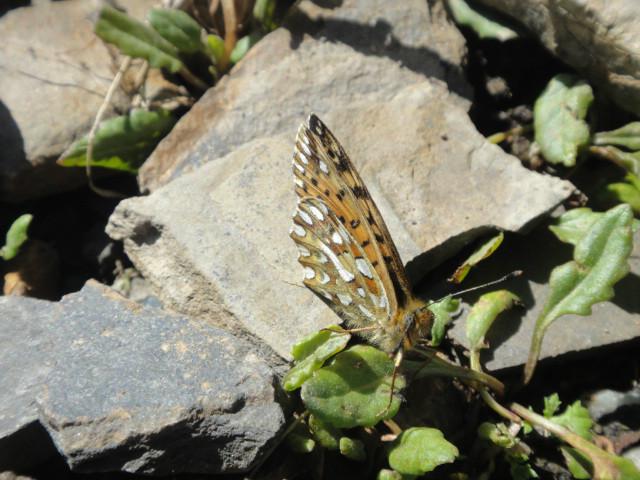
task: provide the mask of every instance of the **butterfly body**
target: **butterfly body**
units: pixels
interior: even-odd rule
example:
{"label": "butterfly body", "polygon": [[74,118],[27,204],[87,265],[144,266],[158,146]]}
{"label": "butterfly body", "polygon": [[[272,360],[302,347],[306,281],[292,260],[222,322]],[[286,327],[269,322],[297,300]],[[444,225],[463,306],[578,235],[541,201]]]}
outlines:
{"label": "butterfly body", "polygon": [[357,330],[370,341],[394,356],[400,351],[413,349],[419,339],[429,335],[434,316],[421,300],[414,297],[398,252],[379,211],[361,178],[339,143],[322,121],[312,114],[307,125],[301,125],[297,135],[293,159],[295,188],[298,200],[291,236],[298,246],[300,263],[304,266],[304,283],[315,292],[344,319],[350,328]]}

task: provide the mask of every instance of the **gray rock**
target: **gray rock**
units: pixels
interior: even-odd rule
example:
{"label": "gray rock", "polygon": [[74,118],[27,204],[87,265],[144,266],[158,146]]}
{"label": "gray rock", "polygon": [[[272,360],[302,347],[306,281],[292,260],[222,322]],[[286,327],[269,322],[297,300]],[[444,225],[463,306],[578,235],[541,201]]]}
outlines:
{"label": "gray rock", "polygon": [[[572,260],[573,248],[561,242],[543,225],[524,238],[508,237],[495,255],[481,264],[465,283],[471,286],[495,279],[511,270],[521,269],[525,272],[520,278],[497,288],[504,288],[518,295],[524,304],[524,309],[518,308],[502,313],[493,326],[486,338],[490,348],[483,351],[481,357],[485,366],[492,371],[521,365],[526,361],[531,345],[535,323],[543,308],[549,292],[549,277],[553,268]],[[615,296],[611,301],[595,304],[591,316],[566,315],[556,320],[546,331],[541,351],[541,359],[550,359],[567,353],[584,352],[606,345],[612,345],[640,337],[640,301],[639,292],[640,258],[632,254],[629,259],[630,274],[615,285]],[[451,329],[451,336],[466,346],[465,319],[470,306],[465,304],[460,316]],[[640,244],[640,232],[634,235],[635,252]],[[480,292],[467,298],[472,305],[483,292]]]}
{"label": "gray rock", "polygon": [[596,85],[603,89],[619,106],[635,114],[640,115],[640,13],[637,0],[539,0],[532,2],[525,2],[518,0],[480,0],[484,3],[512,16],[534,33],[543,45],[560,59],[580,72]]}
{"label": "gray rock", "polygon": [[302,2],[284,25],[258,42],[241,62],[213,88],[208,91],[160,144],[140,170],[139,183],[143,191],[150,191],[206,163],[222,157],[244,143],[262,137],[290,131],[311,110],[324,118],[330,110],[365,101],[379,102],[390,99],[405,86],[433,78],[445,81],[450,89],[470,97],[471,89],[463,78],[462,65],[465,53],[464,40],[457,28],[447,20],[445,11],[440,3],[409,0],[398,2],[391,9],[385,0],[346,0],[336,9],[322,9],[309,0]]}
{"label": "gray rock", "polygon": [[50,339],[46,333],[48,320],[59,314],[59,308],[55,303],[25,297],[5,296],[0,298],[0,386],[0,465],[0,470],[11,470],[20,471],[34,467],[55,453],[55,449],[48,434],[39,422],[34,399],[42,387],[42,383],[53,368]]}
{"label": "gray rock", "polygon": [[[291,169],[291,155],[297,123],[305,119],[301,116],[288,133],[269,139],[254,141],[149,195],[122,201],[112,216],[106,232],[115,239],[124,240],[126,252],[167,307],[229,329],[251,341],[262,341],[280,356],[288,359],[293,341],[338,319],[317,297],[301,285],[302,268],[297,261],[297,250],[288,235],[295,203]],[[493,226],[509,230],[520,230],[551,209],[570,193],[571,184],[526,170],[515,159],[489,143],[476,131],[460,102],[439,83],[425,82],[408,86],[389,99],[377,102],[368,99],[334,110],[324,118],[360,171],[388,226],[412,277],[417,278],[458,248]],[[187,144],[180,148],[197,157],[200,147]]]}
{"label": "gray rock", "polygon": [[[90,281],[81,292],[64,297],[59,304],[40,302],[37,312],[27,312],[2,324],[2,337],[7,345],[2,354],[2,385],[10,385],[3,403],[3,447],[39,456],[42,452],[32,450],[40,445],[25,443],[23,432],[38,420],[72,469],[80,471],[122,471],[161,475],[180,473],[229,473],[249,470],[271,446],[284,424],[283,412],[276,400],[276,377],[248,345],[228,333],[177,315],[127,301],[108,288]],[[24,344],[16,342],[22,335],[33,345],[33,352],[23,355]],[[0,309],[11,311],[7,301],[0,298]]]}
{"label": "gray rock", "polygon": [[[59,156],[75,141],[88,132],[113,78],[119,60],[113,58],[108,47],[94,33],[94,24],[92,19],[106,2],[99,0],[70,0],[63,2],[39,2],[33,6],[15,9],[0,18],[0,43],[3,47],[0,53],[0,146],[0,199],[15,202],[55,192],[73,189],[86,182],[86,174],[82,168],[62,168],[55,163]],[[115,95],[112,107],[107,109],[106,119],[127,108],[129,98],[121,91]],[[127,2],[127,8],[140,12],[141,1]],[[151,6],[154,2],[146,1],[146,5]]]}

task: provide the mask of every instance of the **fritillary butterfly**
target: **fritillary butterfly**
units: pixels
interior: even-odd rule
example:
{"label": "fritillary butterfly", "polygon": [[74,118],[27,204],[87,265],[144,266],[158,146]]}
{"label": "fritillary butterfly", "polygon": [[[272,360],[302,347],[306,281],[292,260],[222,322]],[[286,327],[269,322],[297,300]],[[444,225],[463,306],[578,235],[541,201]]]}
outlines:
{"label": "fritillary butterfly", "polygon": [[293,158],[295,189],[298,199],[291,236],[299,248],[299,260],[304,268],[304,284],[325,300],[338,315],[344,319],[349,327],[361,334],[396,358],[396,370],[402,358],[402,351],[413,349],[418,340],[430,333],[434,314],[419,300],[414,297],[400,256],[377,207],[357,171],[336,138],[316,115],[310,114],[307,125],[301,125],[297,134]]}

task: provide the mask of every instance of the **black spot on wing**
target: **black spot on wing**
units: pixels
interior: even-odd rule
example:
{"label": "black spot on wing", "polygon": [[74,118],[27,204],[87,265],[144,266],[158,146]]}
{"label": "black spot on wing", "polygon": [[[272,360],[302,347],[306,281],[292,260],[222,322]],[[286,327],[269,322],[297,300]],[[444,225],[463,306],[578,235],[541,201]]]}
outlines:
{"label": "black spot on wing", "polygon": [[356,219],[352,220],[351,219],[350,225],[353,229],[357,228],[360,224],[360,221]]}
{"label": "black spot on wing", "polygon": [[315,186],[319,185],[318,184],[318,182],[316,178],[311,178],[311,183]]}
{"label": "black spot on wing", "polygon": [[381,244],[385,244],[384,239],[381,235],[377,234],[374,234],[376,241]]}
{"label": "black spot on wing", "polygon": [[358,185],[357,184],[354,188],[353,186],[353,192],[356,198],[364,198],[368,195],[366,195],[366,190],[362,187]]}
{"label": "black spot on wing", "polygon": [[364,240],[366,241],[362,242],[361,246],[364,248],[370,244],[370,241],[368,240]]}

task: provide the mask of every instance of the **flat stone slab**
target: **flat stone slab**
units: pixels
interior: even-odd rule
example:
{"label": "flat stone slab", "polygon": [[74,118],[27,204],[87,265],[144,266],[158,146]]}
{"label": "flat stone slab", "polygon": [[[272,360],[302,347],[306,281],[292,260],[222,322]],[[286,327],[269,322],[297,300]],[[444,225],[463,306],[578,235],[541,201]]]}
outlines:
{"label": "flat stone slab", "polygon": [[[39,315],[15,318],[10,328],[3,322],[3,339],[11,339],[3,348],[0,383],[12,386],[11,379],[23,378],[6,396],[14,400],[3,404],[3,442],[27,452],[33,452],[33,445],[10,442],[27,422],[39,422],[49,434],[55,446],[73,470],[87,472],[121,471],[159,475],[182,473],[230,473],[248,471],[267,452],[284,425],[284,416],[276,398],[276,378],[272,370],[254,352],[252,347],[229,333],[172,313],[126,301],[112,290],[95,282],[89,282],[80,292],[64,297],[59,304],[49,303]],[[37,362],[12,362],[24,344],[20,339],[26,334]],[[6,410],[18,402],[22,409]],[[3,301],[0,307],[12,307],[11,302]]]}
{"label": "flat stone slab", "polygon": [[[548,229],[546,225],[542,225],[526,237],[520,238],[513,236],[507,238],[496,254],[481,264],[464,283],[472,286],[497,278],[511,270],[519,268],[525,271],[521,277],[497,288],[504,288],[518,295],[526,308],[518,308],[502,313],[493,326],[486,339],[490,347],[482,352],[481,359],[488,370],[495,371],[525,364],[530,349],[535,323],[543,308],[549,292],[548,280],[552,269],[573,259],[573,247],[559,241]],[[567,315],[556,320],[546,331],[541,351],[540,359],[550,359],[565,354],[583,352],[631,340],[640,337],[640,258],[636,253],[640,245],[640,232],[634,235],[634,250],[629,259],[630,273],[614,286],[615,295],[612,300],[594,305],[590,316]],[[449,333],[466,347],[465,319],[469,309],[469,303],[465,303],[460,316]],[[472,304],[481,293],[467,298]]]}
{"label": "flat stone slab", "polygon": [[[297,250],[288,235],[296,202],[293,189],[291,158],[297,122],[287,134],[251,142],[154,192],[151,196],[127,199],[117,207],[106,230],[112,238],[123,240],[127,253],[167,307],[230,329],[250,341],[265,343],[282,358],[289,358],[291,346],[297,339],[338,319],[312,292],[301,286],[302,268],[297,261]],[[572,192],[570,183],[523,169],[518,160],[487,142],[477,131],[454,97],[438,81],[410,85],[388,100],[377,102],[367,100],[334,110],[323,119],[343,145],[365,181],[388,226],[411,276],[416,280],[450,254],[493,227],[517,232],[552,209]]]}

